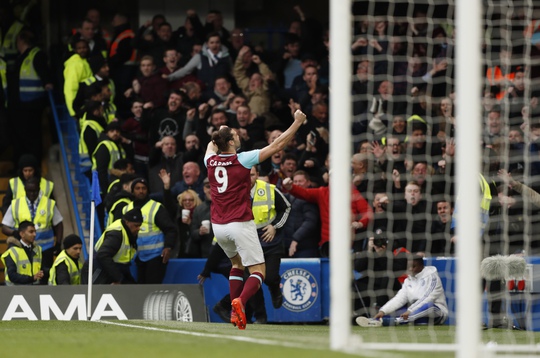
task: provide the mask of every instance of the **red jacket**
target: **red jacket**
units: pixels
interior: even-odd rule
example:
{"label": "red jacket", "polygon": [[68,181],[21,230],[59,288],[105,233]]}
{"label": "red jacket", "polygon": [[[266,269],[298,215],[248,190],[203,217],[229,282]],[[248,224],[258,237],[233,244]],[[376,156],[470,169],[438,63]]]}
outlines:
{"label": "red jacket", "polygon": [[[321,239],[318,246],[321,246],[330,240],[330,231],[329,226],[330,222],[329,213],[329,187],[310,188],[308,189],[293,185],[289,193],[298,198],[305,200],[309,202],[318,204],[319,208],[321,224]],[[352,190],[351,203],[351,211],[353,220],[362,223],[364,228],[366,228],[373,215],[371,207],[358,191],[353,186]]]}

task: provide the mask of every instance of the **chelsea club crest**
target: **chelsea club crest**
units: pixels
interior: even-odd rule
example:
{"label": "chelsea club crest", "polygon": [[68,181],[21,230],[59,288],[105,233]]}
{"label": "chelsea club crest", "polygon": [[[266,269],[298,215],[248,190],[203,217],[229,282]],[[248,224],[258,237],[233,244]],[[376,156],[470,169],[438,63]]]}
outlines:
{"label": "chelsea club crest", "polygon": [[316,302],[319,292],[319,287],[313,275],[308,270],[298,268],[288,270],[281,275],[281,281],[280,285],[284,298],[283,307],[292,312],[301,312],[310,308]]}

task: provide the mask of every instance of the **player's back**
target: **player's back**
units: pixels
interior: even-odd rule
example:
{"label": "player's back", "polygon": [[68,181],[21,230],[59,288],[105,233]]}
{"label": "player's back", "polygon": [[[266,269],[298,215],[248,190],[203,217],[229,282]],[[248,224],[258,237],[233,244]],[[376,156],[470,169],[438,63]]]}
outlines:
{"label": "player's back", "polygon": [[211,211],[211,222],[218,224],[224,224],[232,222],[242,222],[252,220],[253,216],[251,207],[250,188],[251,190],[250,169],[240,162],[237,154],[223,154],[209,156],[205,161],[208,171],[208,178],[211,185],[212,200]]}

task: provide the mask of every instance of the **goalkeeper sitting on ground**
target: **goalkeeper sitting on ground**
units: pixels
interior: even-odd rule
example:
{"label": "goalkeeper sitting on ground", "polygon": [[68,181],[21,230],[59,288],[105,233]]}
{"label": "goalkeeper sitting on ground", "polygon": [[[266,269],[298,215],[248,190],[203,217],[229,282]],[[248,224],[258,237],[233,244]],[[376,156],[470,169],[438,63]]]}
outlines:
{"label": "goalkeeper sitting on ground", "polygon": [[[410,322],[436,324],[443,324],[446,320],[448,316],[448,310],[443,287],[436,268],[432,266],[425,267],[424,262],[422,257],[415,256],[412,261],[410,268],[410,274],[397,294],[380,309],[373,319],[369,319],[365,317],[357,317],[356,322],[363,327],[379,327],[383,325],[387,326],[393,323],[398,324],[405,324]],[[394,320],[382,318],[399,310],[404,306],[408,306],[406,311]]]}

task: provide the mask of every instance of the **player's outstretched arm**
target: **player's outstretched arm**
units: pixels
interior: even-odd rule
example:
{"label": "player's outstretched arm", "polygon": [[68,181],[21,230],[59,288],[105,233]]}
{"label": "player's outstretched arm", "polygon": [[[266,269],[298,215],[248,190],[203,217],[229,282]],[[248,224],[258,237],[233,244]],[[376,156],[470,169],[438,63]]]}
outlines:
{"label": "player's outstretched arm", "polygon": [[217,146],[215,145],[213,141],[210,141],[208,144],[207,149],[205,155],[205,156],[213,154],[216,154],[218,150]]}
{"label": "player's outstretched arm", "polygon": [[281,150],[283,150],[291,139],[292,139],[300,127],[306,120],[306,115],[298,109],[294,114],[294,120],[293,124],[273,142],[267,146],[262,149],[259,154],[259,161],[262,162]]}

